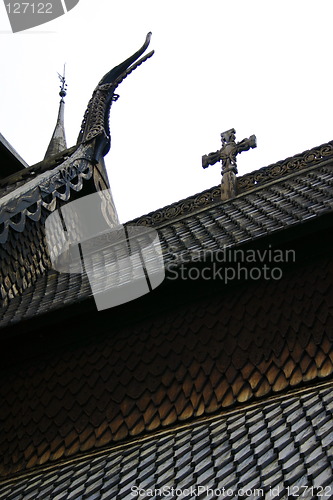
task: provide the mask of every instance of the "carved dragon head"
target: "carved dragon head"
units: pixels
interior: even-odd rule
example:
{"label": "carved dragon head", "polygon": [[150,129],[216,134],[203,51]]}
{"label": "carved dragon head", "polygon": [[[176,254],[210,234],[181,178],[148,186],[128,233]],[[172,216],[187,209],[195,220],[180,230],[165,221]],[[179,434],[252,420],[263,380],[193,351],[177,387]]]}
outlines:
{"label": "carved dragon head", "polygon": [[97,163],[104,156],[108,153],[111,145],[111,139],[109,125],[109,116],[112,102],[117,100],[119,96],[115,91],[119,84],[134,70],[145,61],[153,55],[154,51],[152,51],[140,58],[147,48],[150,42],[151,33],[147,33],[145,42],[141,48],[131,56],[108,72],[100,81],[91,98],[84,116],[77,143],[87,143],[95,140],[94,149],[93,161]]}

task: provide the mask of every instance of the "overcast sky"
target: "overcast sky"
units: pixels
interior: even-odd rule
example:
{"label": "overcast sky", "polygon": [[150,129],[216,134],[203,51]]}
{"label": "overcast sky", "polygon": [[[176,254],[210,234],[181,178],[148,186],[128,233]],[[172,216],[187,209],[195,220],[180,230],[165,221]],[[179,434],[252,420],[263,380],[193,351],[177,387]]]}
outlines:
{"label": "overcast sky", "polygon": [[220,148],[220,132],[235,127],[238,141],[253,134],[257,136],[257,149],[242,153],[238,158],[239,175],[301,152],[333,139],[332,31],[333,5],[332,0],[232,0],[120,0],[80,0],[78,5],[67,14],[51,22],[21,33],[12,34],[3,2],[0,6],[1,79],[0,131],[30,165],[43,158],[55,125],[59,100],[59,84],[57,72],[61,72],[65,62],[68,93],[66,98],[65,121],[68,147],[75,144],[87,103],[97,83],[107,71],[137,50],[142,44],[148,31],[153,33],[150,48],[156,49],[154,56],[127,78],[119,88],[120,99],[112,105],[110,122],[112,139],[111,151],[106,158],[113,194],[122,222],[206,189],[220,182],[220,166],[216,164],[203,171],[200,156]]}

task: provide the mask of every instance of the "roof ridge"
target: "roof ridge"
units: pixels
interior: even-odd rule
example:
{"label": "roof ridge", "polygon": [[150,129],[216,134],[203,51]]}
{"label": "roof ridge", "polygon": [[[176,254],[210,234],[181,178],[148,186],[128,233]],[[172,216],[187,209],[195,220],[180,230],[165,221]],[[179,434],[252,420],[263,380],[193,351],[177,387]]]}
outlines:
{"label": "roof ridge", "polygon": [[[237,196],[275,181],[283,181],[289,176],[297,173],[306,169],[319,167],[323,161],[333,159],[333,140],[293,156],[292,156],[238,177],[238,194]],[[169,221],[178,216],[186,216],[199,209],[204,209],[212,204],[225,203],[221,201],[221,189],[220,184],[213,187],[155,210],[131,220],[127,222],[142,225],[157,225],[165,221]]]}

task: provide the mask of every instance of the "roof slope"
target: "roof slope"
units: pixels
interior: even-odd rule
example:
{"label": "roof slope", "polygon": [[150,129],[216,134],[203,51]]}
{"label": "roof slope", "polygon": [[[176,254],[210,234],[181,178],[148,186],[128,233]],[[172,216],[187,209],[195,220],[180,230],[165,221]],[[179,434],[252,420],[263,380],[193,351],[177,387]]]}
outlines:
{"label": "roof slope", "polygon": [[[197,258],[198,252],[215,251],[259,240],[268,236],[281,234],[287,229],[293,229],[332,213],[333,205],[333,158],[327,162],[309,167],[268,183],[255,187],[226,202],[207,200],[206,192],[197,196],[193,202],[184,201],[130,222],[130,224],[152,225],[157,229],[162,246],[166,267],[191,255]],[[38,278],[35,288],[30,287],[19,297],[12,298],[8,305],[0,309],[0,327],[26,319],[90,297],[91,292],[86,278],[76,275],[68,276],[51,270]],[[15,285],[15,269],[8,277],[7,288],[9,292]],[[15,226],[7,219],[7,230],[15,230]],[[49,260],[46,248],[44,248],[44,260]],[[260,171],[254,174],[259,175]]]}
{"label": "roof slope", "polygon": [[[295,173],[300,173],[304,170],[321,166],[332,164],[333,156],[333,141],[275,163],[239,177],[237,181],[239,196],[249,191],[274,182],[275,181],[279,182],[286,179],[291,175]],[[204,208],[214,203],[221,203],[221,189],[219,185],[195,195],[177,202],[148,214],[134,220],[140,224],[159,225],[175,219]]]}
{"label": "roof slope", "polygon": [[332,468],[333,398],[332,385],[270,401],[262,404],[174,430],[162,433],[107,452],[97,453],[86,458],[37,472],[33,475],[12,480],[0,488],[0,499],[11,500],[53,498],[59,500],[68,500],[76,498],[86,498],[98,500],[125,500],[138,497],[165,498],[187,498],[214,498],[225,496],[236,498],[290,498],[303,494],[306,499],[324,495],[331,498],[333,493]]}
{"label": "roof slope", "polygon": [[[82,168],[80,149],[71,157],[80,159],[79,171],[72,169],[71,158],[49,170],[41,170],[25,183],[25,176],[8,183],[2,198],[4,264],[9,269],[2,289],[7,300],[0,312],[4,349],[1,367],[1,395],[5,404],[1,405],[1,474],[9,479],[0,494],[0,498],[46,498],[128,498],[131,485],[150,487],[169,485],[185,488],[197,485],[218,488],[261,488],[278,487],[282,499],[286,488],[303,485],[331,487],[332,468],[330,462],[333,401],[329,385],[333,375],[333,262],[330,247],[324,240],[326,225],[332,228],[333,200],[333,144],[328,144],[240,178],[240,194],[227,202],[221,202],[217,187],[130,222],[156,227],[162,246],[168,277],[155,298],[150,294],[142,315],[137,315],[134,304],[126,304],[125,314],[111,309],[98,314],[89,308],[90,288],[84,276],[57,273],[47,267],[48,256],[41,231],[45,217],[60,201],[67,202],[72,191],[83,190],[83,179],[93,179],[92,168]],[[207,258],[228,247],[233,249],[282,239],[288,233],[308,250],[309,236],[316,239],[305,257],[288,267],[280,280],[253,280],[191,296],[191,300],[177,303],[176,288],[182,295],[181,278],[174,289],[170,275],[174,266]],[[41,269],[34,284],[15,296],[20,278],[20,244],[34,249],[35,265]],[[297,388],[308,392],[280,397]],[[75,311],[67,323],[67,310]],[[149,300],[161,307],[154,311]],[[82,323],[89,333],[83,338]],[[303,227],[307,238],[299,237]],[[327,386],[318,387],[325,379]],[[231,408],[235,413],[222,413]]]}

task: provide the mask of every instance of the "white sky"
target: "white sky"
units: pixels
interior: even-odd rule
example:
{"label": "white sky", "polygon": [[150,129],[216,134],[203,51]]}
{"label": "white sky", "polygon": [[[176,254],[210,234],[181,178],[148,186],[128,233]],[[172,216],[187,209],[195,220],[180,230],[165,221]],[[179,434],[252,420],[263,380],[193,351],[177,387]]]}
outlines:
{"label": "white sky", "polygon": [[75,144],[84,112],[93,90],[102,76],[141,46],[148,31],[153,33],[150,49],[155,49],[155,55],[127,78],[119,88],[120,99],[111,107],[112,148],[106,159],[114,198],[122,222],[201,191],[220,182],[220,166],[216,164],[203,171],[200,156],[220,148],[220,133],[232,127],[236,129],[238,142],[254,133],[257,137],[258,148],[238,156],[239,175],[301,152],[333,139],[332,30],[333,0],[196,0],[93,0],[80,0],[79,4],[66,15],[39,27],[12,35],[4,6],[0,3],[1,82],[0,131],[30,165],[43,158],[55,124],[59,100],[59,84],[57,72],[61,72],[65,61],[68,87],[65,116],[68,147]]}

